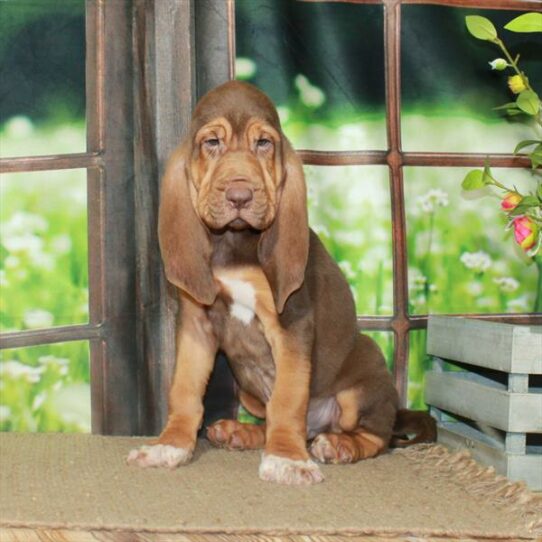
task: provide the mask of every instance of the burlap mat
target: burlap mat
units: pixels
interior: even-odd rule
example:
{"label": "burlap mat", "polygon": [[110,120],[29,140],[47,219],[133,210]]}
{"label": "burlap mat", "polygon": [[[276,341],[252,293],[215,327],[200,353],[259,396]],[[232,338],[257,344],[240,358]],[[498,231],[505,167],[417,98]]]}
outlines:
{"label": "burlap mat", "polygon": [[27,434],[5,433],[0,436],[0,527],[71,528],[189,533],[344,534],[479,537],[516,540],[542,537],[542,499],[526,490],[521,484],[513,484],[474,463],[466,454],[450,454],[441,446],[422,446],[385,455],[350,466],[322,466],[326,482],[307,488],[285,487],[259,481],[257,473],[260,454],[256,452],[230,452],[213,449],[201,441],[193,463],[173,471],[157,469],[144,470],[127,466],[124,461],[129,449],[146,441],[134,438],[57,434]]}

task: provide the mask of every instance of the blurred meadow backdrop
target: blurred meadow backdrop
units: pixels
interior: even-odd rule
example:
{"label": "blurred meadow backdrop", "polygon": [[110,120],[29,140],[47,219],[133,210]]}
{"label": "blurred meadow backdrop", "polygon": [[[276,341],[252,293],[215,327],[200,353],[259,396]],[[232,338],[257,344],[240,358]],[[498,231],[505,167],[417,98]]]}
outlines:
{"label": "blurred meadow backdrop", "polygon": [[[236,0],[237,77],[253,82],[269,94],[278,106],[284,130],[296,148],[325,150],[386,149],[382,7],[373,5],[316,4],[285,0]],[[460,185],[467,169],[409,167],[404,170],[408,247],[410,314],[532,312],[537,292],[537,269],[526,261],[507,233],[498,198],[474,198],[461,192]],[[407,151],[511,152],[519,140],[533,137],[534,127],[504,119],[491,109],[509,100],[505,79],[489,69],[488,62],[497,56],[490,46],[469,38],[464,27],[465,14],[482,13],[501,27],[514,13],[410,5],[403,7],[402,144]],[[0,186],[0,331],[34,329],[88,321],[86,174],[84,170],[1,175]],[[85,149],[84,0],[5,0],[0,3],[0,153],[2,157],[79,152]],[[386,166],[307,167],[310,221],[351,283],[359,315],[392,315],[393,307],[389,174]],[[0,430],[90,431],[89,353],[86,341],[0,351]],[[423,376],[427,366],[424,331],[411,332],[409,362],[409,404],[423,409]],[[533,87],[541,89],[542,61],[531,36],[509,35],[512,50],[520,52]],[[527,170],[496,171],[502,181],[532,190],[537,180]],[[378,340],[391,364],[393,353],[393,334],[380,332],[371,334]]]}

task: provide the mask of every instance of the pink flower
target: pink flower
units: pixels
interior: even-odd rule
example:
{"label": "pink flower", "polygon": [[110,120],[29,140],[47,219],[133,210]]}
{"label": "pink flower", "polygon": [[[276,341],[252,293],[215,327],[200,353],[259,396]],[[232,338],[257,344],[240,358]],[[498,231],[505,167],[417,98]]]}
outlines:
{"label": "pink flower", "polygon": [[503,199],[501,203],[501,207],[503,211],[508,212],[512,210],[519,204],[522,199],[521,195],[515,192],[508,192]]}
{"label": "pink flower", "polygon": [[538,228],[536,224],[527,216],[521,216],[514,219],[512,223],[514,228],[514,235],[516,241],[524,251],[527,251],[535,246],[537,238]]}

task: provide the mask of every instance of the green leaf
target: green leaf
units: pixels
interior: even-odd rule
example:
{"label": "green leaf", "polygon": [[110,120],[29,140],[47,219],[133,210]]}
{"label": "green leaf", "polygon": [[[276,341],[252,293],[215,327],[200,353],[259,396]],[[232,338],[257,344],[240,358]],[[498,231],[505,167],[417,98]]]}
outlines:
{"label": "green leaf", "polygon": [[467,191],[476,190],[484,187],[486,183],[484,181],[484,172],[481,170],[471,170],[465,177],[462,183],[462,188]]}
{"label": "green leaf", "polygon": [[515,102],[508,102],[510,103],[503,104],[503,105],[492,108],[494,110],[514,109],[517,109],[517,106]]}
{"label": "green leaf", "polygon": [[484,17],[473,15],[469,16],[466,16],[465,20],[467,28],[470,34],[476,38],[481,40],[494,41],[497,37],[497,32],[495,27],[492,22],[488,19]]}
{"label": "green leaf", "polygon": [[518,154],[519,151],[526,147],[536,144],[541,142],[537,140],[524,140],[519,142],[514,150],[514,154]]}
{"label": "green leaf", "polygon": [[522,202],[519,204],[507,214],[511,215],[509,216],[517,216],[525,214],[531,207],[534,207],[532,205],[528,205],[524,204],[522,199]]}
{"label": "green leaf", "polygon": [[542,32],[542,13],[529,12],[531,13],[526,13],[519,16],[510,21],[504,28],[510,31],[519,33]]}
{"label": "green leaf", "polygon": [[525,90],[520,93],[517,99],[517,105],[521,110],[530,115],[536,115],[540,108],[540,100],[538,96],[534,91],[530,90]]}
{"label": "green leaf", "polygon": [[532,167],[532,169],[536,169],[537,167],[542,166],[542,144],[538,144],[535,148],[533,152],[528,155],[531,161]]}
{"label": "green leaf", "polygon": [[528,195],[523,197],[521,201],[521,205],[524,205],[530,207],[535,207],[540,205],[540,203],[539,199],[535,196],[531,195]]}

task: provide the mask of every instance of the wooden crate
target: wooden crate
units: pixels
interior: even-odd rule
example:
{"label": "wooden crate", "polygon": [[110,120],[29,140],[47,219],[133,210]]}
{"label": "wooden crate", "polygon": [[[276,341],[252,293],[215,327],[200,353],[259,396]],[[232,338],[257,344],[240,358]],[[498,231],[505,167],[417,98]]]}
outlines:
{"label": "wooden crate", "polygon": [[495,467],[496,471],[514,480],[525,480],[532,489],[542,490],[542,376],[542,326],[521,326],[454,317],[429,316],[427,352],[434,358],[434,370],[426,375],[426,401],[439,422],[438,440],[452,449],[468,448],[477,460]]}

